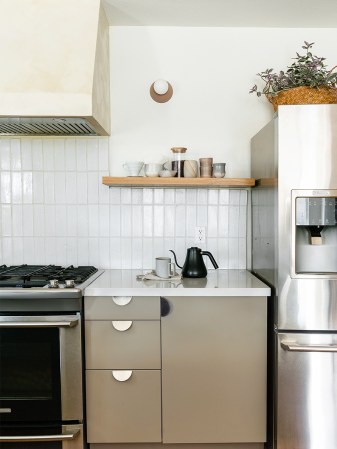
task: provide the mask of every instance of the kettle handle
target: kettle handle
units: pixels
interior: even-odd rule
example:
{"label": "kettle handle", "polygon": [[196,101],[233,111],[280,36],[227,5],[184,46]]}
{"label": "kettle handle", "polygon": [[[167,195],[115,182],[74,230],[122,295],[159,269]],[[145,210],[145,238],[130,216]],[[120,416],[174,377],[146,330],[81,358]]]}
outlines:
{"label": "kettle handle", "polygon": [[218,265],[213,256],[210,252],[206,251],[202,251],[201,254],[203,255],[207,255],[210,259],[215,269],[218,269],[219,268]]}
{"label": "kettle handle", "polygon": [[168,250],[173,253],[175,262],[177,266],[181,269],[183,268],[178,264],[175,252],[172,250]]}

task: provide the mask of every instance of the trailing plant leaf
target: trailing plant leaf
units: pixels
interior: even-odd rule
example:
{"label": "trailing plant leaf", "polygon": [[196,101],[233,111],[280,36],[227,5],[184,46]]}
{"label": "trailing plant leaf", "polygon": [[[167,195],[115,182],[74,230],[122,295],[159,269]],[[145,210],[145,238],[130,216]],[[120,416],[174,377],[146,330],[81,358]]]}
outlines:
{"label": "trailing plant leaf", "polygon": [[255,84],[249,93],[255,93],[259,98],[261,95],[272,96],[276,96],[279,92],[302,86],[307,86],[318,89],[322,87],[334,88],[337,87],[337,73],[333,73],[337,66],[333,67],[330,71],[324,63],[325,58],[314,55],[310,50],[315,42],[309,43],[305,40],[302,49],[306,50],[306,54],[302,55],[296,52],[295,62],[288,66],[286,71],[281,71],[278,73],[274,73],[271,67],[262,72],[257,74],[265,84],[260,91]]}

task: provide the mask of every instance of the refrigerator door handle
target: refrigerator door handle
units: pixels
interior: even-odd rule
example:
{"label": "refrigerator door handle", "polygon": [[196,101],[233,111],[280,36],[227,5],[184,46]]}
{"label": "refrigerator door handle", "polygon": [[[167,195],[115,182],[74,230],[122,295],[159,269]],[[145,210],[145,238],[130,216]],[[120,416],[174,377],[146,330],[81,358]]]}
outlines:
{"label": "refrigerator door handle", "polygon": [[295,342],[283,342],[282,341],[281,346],[284,350],[298,352],[337,352],[337,345],[322,344],[306,345],[299,344]]}

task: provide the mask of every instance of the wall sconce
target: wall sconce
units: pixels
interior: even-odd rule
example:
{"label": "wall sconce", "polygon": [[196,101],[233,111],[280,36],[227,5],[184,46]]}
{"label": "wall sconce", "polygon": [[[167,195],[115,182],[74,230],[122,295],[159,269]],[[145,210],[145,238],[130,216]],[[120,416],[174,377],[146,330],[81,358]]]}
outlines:
{"label": "wall sconce", "polygon": [[170,100],[173,94],[173,89],[171,85],[168,81],[162,79],[158,79],[160,80],[157,80],[152,84],[150,88],[150,92],[151,98],[155,101],[159,103],[164,103]]}

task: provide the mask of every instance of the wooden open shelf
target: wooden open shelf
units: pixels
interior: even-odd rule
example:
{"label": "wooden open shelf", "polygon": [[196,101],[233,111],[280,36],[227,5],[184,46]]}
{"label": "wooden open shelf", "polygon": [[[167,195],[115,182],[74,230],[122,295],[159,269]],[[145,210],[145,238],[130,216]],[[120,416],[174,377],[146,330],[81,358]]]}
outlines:
{"label": "wooden open shelf", "polygon": [[153,177],[111,177],[107,176],[103,178],[103,184],[111,187],[113,186],[118,187],[165,187],[198,188],[203,187],[212,188],[245,187],[251,187],[255,186],[255,178],[175,178]]}

